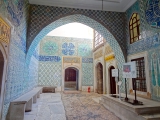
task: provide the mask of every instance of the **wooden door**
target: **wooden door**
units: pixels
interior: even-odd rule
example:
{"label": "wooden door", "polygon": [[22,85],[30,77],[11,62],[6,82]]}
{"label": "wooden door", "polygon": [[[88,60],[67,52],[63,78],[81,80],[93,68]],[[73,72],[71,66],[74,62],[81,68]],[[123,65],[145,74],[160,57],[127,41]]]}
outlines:
{"label": "wooden door", "polygon": [[73,68],[69,68],[65,70],[65,81],[76,81],[76,70],[72,69]]}
{"label": "wooden door", "polygon": [[97,93],[99,94],[103,94],[103,67],[101,63],[98,63],[97,68]]}
{"label": "wooden door", "polygon": [[115,77],[112,77],[112,69],[116,69],[112,66],[111,65],[109,72],[110,70],[110,94],[116,94],[116,86]]}

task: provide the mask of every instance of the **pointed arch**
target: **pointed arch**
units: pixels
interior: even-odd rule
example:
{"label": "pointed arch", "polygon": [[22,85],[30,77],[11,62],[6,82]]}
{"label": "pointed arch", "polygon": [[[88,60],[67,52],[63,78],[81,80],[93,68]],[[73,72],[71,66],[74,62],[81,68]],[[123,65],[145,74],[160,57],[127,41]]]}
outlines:
{"label": "pointed arch", "polygon": [[[102,35],[107,41],[111,47],[115,54],[115,57],[118,62],[118,67],[120,70],[121,72],[122,68],[122,63],[126,62],[125,61],[125,55],[124,55],[122,50],[119,44],[115,38],[106,27],[105,27],[100,23],[84,15],[78,14],[73,14],[75,15],[71,15],[64,17],[63,17],[53,22],[47,26],[42,29],[37,35],[34,39],[29,48],[26,57],[26,62],[28,66],[30,61],[32,55],[33,55],[35,49],[38,44],[42,39],[45,36],[51,31],[63,25],[70,23],[76,22],[84,24],[94,29]],[[121,76],[123,75],[121,74],[120,74]]]}

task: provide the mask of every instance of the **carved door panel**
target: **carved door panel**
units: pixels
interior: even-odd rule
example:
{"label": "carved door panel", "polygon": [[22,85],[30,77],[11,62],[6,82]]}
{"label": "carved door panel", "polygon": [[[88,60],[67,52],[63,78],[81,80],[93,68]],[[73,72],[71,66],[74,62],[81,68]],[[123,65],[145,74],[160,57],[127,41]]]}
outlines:
{"label": "carved door panel", "polygon": [[73,68],[69,68],[65,70],[65,81],[76,81],[76,70],[72,69]]}
{"label": "carved door panel", "polygon": [[102,64],[99,63],[97,66],[97,93],[99,94],[103,94],[103,69]]}

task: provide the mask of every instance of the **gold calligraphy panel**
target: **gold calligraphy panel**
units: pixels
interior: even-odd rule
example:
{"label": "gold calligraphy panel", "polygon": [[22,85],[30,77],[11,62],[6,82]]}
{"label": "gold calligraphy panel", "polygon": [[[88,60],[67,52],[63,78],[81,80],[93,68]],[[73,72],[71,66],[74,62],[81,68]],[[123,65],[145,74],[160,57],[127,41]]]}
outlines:
{"label": "gold calligraphy panel", "polygon": [[110,56],[105,57],[105,61],[109,61],[115,59],[114,53],[113,55],[108,55]]}
{"label": "gold calligraphy panel", "polygon": [[0,42],[4,42],[8,44],[10,40],[11,29],[9,25],[0,17]]}
{"label": "gold calligraphy panel", "polygon": [[78,57],[63,57],[63,63],[80,63],[80,58]]}

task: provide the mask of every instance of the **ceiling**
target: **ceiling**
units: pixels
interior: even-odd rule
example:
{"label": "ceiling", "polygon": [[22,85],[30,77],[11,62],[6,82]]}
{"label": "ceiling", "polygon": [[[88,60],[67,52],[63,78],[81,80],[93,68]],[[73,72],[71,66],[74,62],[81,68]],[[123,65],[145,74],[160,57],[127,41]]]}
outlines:
{"label": "ceiling", "polygon": [[[44,5],[53,6],[63,7],[76,8],[85,9],[98,10],[102,10],[102,0],[29,0],[29,3],[32,4]],[[103,10],[106,11],[110,11],[125,12],[130,6],[136,2],[136,0],[103,0]]]}

